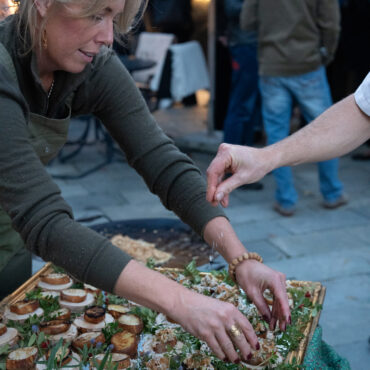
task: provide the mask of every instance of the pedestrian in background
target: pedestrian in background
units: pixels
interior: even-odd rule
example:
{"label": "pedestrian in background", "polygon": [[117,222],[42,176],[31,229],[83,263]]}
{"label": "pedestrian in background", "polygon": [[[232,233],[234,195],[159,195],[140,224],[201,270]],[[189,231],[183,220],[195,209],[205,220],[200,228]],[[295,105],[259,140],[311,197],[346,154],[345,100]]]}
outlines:
{"label": "pedestrian in background", "polygon": [[[262,126],[261,102],[258,83],[257,42],[257,35],[255,31],[242,30],[240,26],[240,15],[243,3],[243,0],[224,0],[224,10],[226,21],[226,43],[230,52],[232,73],[230,92],[227,112],[224,123],[224,142],[233,144],[253,146],[254,140],[255,128]],[[261,190],[264,186],[260,183],[244,185],[242,189]]]}
{"label": "pedestrian in background", "polygon": [[[333,59],[338,41],[340,29],[340,17],[338,0],[329,0],[325,1],[313,0],[292,1],[288,0],[246,0],[243,4],[241,16],[241,28],[247,30],[254,30],[258,32],[258,56],[261,94],[262,98],[262,113],[268,144],[273,144],[289,136],[291,115],[294,102],[298,105],[305,121],[309,123],[332,105],[332,99],[326,75],[325,66]],[[343,186],[338,177],[338,159],[318,163],[320,190],[324,198],[323,206],[332,210],[348,202],[343,194]],[[298,196],[293,183],[292,169],[288,167],[278,168],[273,172],[277,185],[275,209],[278,213],[284,216],[292,216],[295,212]]]}

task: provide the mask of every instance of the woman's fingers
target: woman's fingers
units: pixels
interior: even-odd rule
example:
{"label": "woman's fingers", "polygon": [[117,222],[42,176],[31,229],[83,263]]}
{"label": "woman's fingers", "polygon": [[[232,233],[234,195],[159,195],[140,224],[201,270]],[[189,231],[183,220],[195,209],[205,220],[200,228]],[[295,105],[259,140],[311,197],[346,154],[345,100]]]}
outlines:
{"label": "woman's fingers", "polygon": [[227,360],[227,356],[225,351],[223,349],[219,342],[214,335],[212,335],[208,338],[200,338],[205,340],[212,351],[218,358],[223,360],[225,361]]}
{"label": "woman's fingers", "polygon": [[234,347],[234,344],[231,339],[226,333],[225,330],[220,330],[216,335],[217,340],[222,349],[225,354],[225,356],[224,361],[229,362],[237,363],[240,359]]}

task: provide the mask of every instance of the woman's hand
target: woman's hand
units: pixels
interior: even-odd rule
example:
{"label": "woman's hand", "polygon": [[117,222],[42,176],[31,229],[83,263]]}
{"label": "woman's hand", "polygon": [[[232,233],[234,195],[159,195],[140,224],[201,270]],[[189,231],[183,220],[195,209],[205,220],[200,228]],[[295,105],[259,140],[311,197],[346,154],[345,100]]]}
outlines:
{"label": "woman's hand", "polygon": [[[286,325],[291,323],[291,319],[290,312],[286,290],[285,275],[280,272],[273,270],[267,266],[255,260],[247,260],[240,263],[236,268],[236,277],[237,281],[241,287],[246,293],[249,299],[251,299],[266,322],[268,322],[270,326],[270,330],[274,330],[278,319],[280,329],[285,331]],[[274,296],[273,306],[271,311],[263,296],[263,292],[268,288]]]}
{"label": "woman's hand", "polygon": [[[258,340],[253,328],[247,319],[236,307],[231,304],[196,293],[189,290],[186,294],[181,295],[181,299],[178,303],[177,309],[170,313],[171,318],[178,322],[185,330],[197,337],[205,341],[217,357],[225,361],[237,363],[241,360],[246,361],[251,358],[251,348],[258,351],[259,347]],[[239,356],[235,348],[240,349],[240,358]]]}
{"label": "woman's hand", "polygon": [[[227,144],[223,143],[219,148],[216,156],[211,163],[207,171],[207,199],[211,204],[216,205],[220,202],[223,207],[228,207],[229,198],[228,200],[229,193],[241,185],[256,182],[266,175],[270,170],[271,161],[267,158],[263,149]],[[223,180],[224,176],[229,172],[233,175],[227,179]]]}
{"label": "woman's hand", "polygon": [[[285,275],[272,269],[265,265],[254,260],[248,260],[240,263],[236,268],[236,277],[239,284],[256,306],[266,321],[270,323],[270,327],[274,328],[278,319],[281,330],[285,330],[286,325],[290,320],[290,313],[287,294],[286,295]],[[227,219],[223,217],[218,217],[211,220],[206,226],[204,230],[204,238],[209,245],[213,245],[220,254],[229,262],[242,255],[247,251],[238,238]],[[265,289],[269,289],[274,296],[274,304],[271,312],[263,297],[263,293]]]}
{"label": "woman's hand", "polygon": [[142,305],[162,313],[178,322],[185,330],[206,342],[214,353],[222,360],[237,362],[239,357],[234,347],[239,348],[242,359],[247,360],[252,348],[258,350],[259,348],[257,337],[251,325],[245,316],[235,307],[231,304],[196,293],[173,281],[158,272],[149,269],[132,259],[119,276],[115,288],[115,293]]}

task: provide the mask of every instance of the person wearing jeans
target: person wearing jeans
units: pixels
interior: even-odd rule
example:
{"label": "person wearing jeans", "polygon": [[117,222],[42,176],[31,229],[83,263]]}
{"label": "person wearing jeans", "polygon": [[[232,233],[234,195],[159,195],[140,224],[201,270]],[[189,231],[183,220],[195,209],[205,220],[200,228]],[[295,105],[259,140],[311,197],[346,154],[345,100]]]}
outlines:
{"label": "person wearing jeans", "polygon": [[[244,0],[240,18],[241,28],[245,30],[252,30],[257,31],[258,39],[258,61],[259,83],[262,100],[262,115],[268,144],[273,144],[286,138],[290,132],[290,119],[292,114],[293,102],[298,105],[303,116],[308,124],[333,104],[326,75],[325,66],[333,59],[338,43],[340,28],[340,18],[338,0],[303,0],[295,3],[290,0]],[[348,203],[343,193],[343,187],[338,178],[338,159],[318,163],[320,185],[320,189],[324,199],[323,207],[333,209]],[[298,196],[294,187],[292,172],[288,166],[274,171],[277,188],[274,209],[283,216],[290,216],[294,214]]]}
{"label": "person wearing jeans", "polygon": [[[273,144],[283,139],[289,135],[290,127],[290,119],[292,112],[294,100],[297,103],[306,122],[311,122],[318,116],[332,105],[332,101],[324,67],[322,66],[316,70],[302,75],[285,77],[261,76],[260,81],[260,89],[262,97],[262,110],[264,125],[268,140],[268,145]],[[327,161],[319,162],[318,166],[320,186],[320,190],[324,198],[324,205],[329,206],[334,202],[341,197],[343,189],[342,183],[338,180],[338,159],[334,159]],[[276,197],[277,204],[283,209],[289,211],[293,210],[297,201],[298,196],[294,187],[292,171],[290,167],[283,167],[273,171],[274,176],[277,184]]]}

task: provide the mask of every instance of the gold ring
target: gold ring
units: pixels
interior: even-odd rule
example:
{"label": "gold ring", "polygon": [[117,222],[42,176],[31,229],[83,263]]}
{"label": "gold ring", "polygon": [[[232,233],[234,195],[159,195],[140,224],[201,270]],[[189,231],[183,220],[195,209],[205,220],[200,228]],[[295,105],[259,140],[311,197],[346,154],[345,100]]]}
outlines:
{"label": "gold ring", "polygon": [[238,327],[235,324],[231,326],[229,330],[230,334],[235,338],[236,338],[242,335],[242,334]]}

